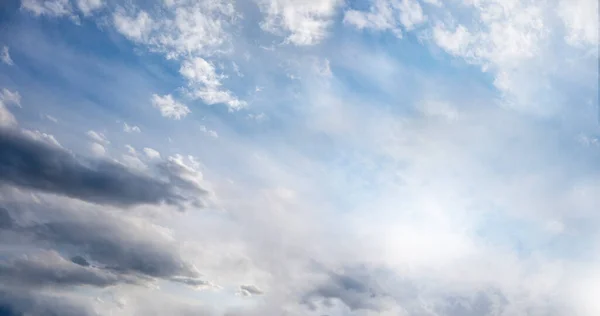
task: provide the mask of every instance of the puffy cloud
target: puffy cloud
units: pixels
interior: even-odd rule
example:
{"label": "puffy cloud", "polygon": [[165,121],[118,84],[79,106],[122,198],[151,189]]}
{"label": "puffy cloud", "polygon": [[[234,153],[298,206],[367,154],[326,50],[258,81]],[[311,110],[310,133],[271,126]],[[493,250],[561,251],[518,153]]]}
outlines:
{"label": "puffy cloud", "polygon": [[184,168],[178,169],[160,167],[162,172],[169,178],[170,182],[165,182],[161,180],[132,172],[124,167],[110,162],[79,159],[61,148],[50,146],[23,136],[14,131],[2,130],[0,141],[0,150],[1,154],[0,163],[3,171],[0,177],[0,181],[23,187],[64,195],[92,202],[126,206],[137,204],[157,204],[163,202],[170,204],[178,204],[187,200],[182,196],[188,189],[195,192],[188,197],[206,192],[201,187],[187,184],[190,180],[190,170]]}
{"label": "puffy cloud", "polygon": [[1,102],[7,105],[12,105],[16,106],[21,107],[21,96],[18,91],[10,91],[9,89],[3,88],[1,92],[0,93],[0,102]]}
{"label": "puffy cloud", "polygon": [[305,1],[283,0],[258,0],[259,7],[264,16],[264,20],[261,23],[261,28],[266,31],[286,37],[286,42],[300,46],[317,44],[328,36],[329,28],[331,24],[337,8],[343,3],[338,0],[315,0]]}
{"label": "puffy cloud", "polygon": [[158,109],[163,117],[171,118],[178,120],[184,117],[191,112],[188,107],[181,103],[173,99],[173,97],[169,94],[162,96],[156,95],[158,94],[153,94],[151,101],[153,106]]}
{"label": "puffy cloud", "polygon": [[590,0],[579,0],[573,1],[561,0],[558,6],[558,14],[562,20],[567,30],[566,41],[572,45],[578,46],[585,45],[595,50],[597,55],[597,50],[599,27],[600,27],[598,19],[598,1]]}
{"label": "puffy cloud", "polygon": [[131,16],[126,13],[124,9],[119,9],[114,12],[113,17],[113,22],[117,31],[118,31],[131,40],[137,42],[143,42],[148,39],[154,23],[151,17],[144,11],[139,11],[137,15]]}
{"label": "puffy cloud", "polygon": [[3,46],[1,51],[0,54],[0,60],[5,64],[10,66],[14,65],[14,63],[10,55],[8,46]]}

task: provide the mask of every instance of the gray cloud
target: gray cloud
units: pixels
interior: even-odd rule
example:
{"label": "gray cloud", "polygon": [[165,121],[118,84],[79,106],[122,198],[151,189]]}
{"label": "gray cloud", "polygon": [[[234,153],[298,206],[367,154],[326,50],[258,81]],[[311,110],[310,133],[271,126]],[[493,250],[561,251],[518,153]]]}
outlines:
{"label": "gray cloud", "polygon": [[103,270],[90,267],[83,267],[65,259],[56,252],[52,251],[43,251],[43,252],[2,261],[0,261],[0,279],[4,285],[25,286],[64,286],[91,285],[100,287],[104,287],[117,284],[122,282],[129,283],[133,281],[133,279]]}
{"label": "gray cloud", "polygon": [[258,295],[262,295],[264,292],[254,285],[241,285],[240,287],[240,291],[242,295],[247,296]]}
{"label": "gray cloud", "polygon": [[[5,217],[3,227],[11,227],[6,230],[30,239],[39,246],[55,249],[62,249],[75,255],[71,260],[73,265],[82,268],[93,263],[97,266],[122,274],[134,274],[144,276],[164,278],[170,278],[174,276],[197,277],[197,273],[183,259],[176,244],[166,239],[150,226],[101,212],[97,213],[89,210],[78,210],[78,212],[67,210],[62,210],[63,214],[68,220],[54,220],[42,223],[27,224],[18,224],[10,215],[6,209],[0,208],[0,219]],[[51,208],[40,209],[37,205],[36,212],[52,212]]]}
{"label": "gray cloud", "polygon": [[55,316],[79,316],[98,315],[88,306],[71,298],[55,295],[42,294],[37,292],[23,291],[13,288],[8,289],[4,288],[0,288],[0,316],[34,315]]}
{"label": "gray cloud", "polygon": [[95,203],[123,206],[129,206],[137,204],[155,204],[164,203],[178,205],[191,199],[196,199],[207,192],[201,188],[187,181],[182,169],[161,167],[161,171],[167,174],[167,181],[136,173],[119,164],[106,161],[91,160],[75,156],[61,148],[33,140],[14,130],[0,129],[0,181],[9,184],[67,196]]}
{"label": "gray cloud", "polygon": [[389,296],[376,282],[373,274],[362,269],[347,269],[343,272],[329,272],[326,281],[317,286],[303,296],[301,302],[313,310],[318,309],[318,302],[326,306],[331,305],[331,300],[337,299],[352,310],[364,310],[381,311],[382,307],[381,300]]}

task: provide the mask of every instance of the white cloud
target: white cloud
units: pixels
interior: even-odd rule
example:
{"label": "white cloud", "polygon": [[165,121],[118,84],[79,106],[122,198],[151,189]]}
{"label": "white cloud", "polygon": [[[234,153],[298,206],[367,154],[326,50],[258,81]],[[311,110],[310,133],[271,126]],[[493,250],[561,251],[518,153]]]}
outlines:
{"label": "white cloud", "polygon": [[104,146],[98,143],[94,142],[92,142],[90,146],[90,149],[94,155],[99,156],[103,156],[106,154],[106,150]]}
{"label": "white cloud", "polygon": [[8,110],[4,103],[0,101],[0,126],[3,127],[13,127],[17,125],[17,121],[13,114]]}
{"label": "white cloud", "polygon": [[82,13],[86,16],[90,15],[90,14],[104,6],[104,4],[103,0],[77,0],[76,2],[77,6]]}
{"label": "white cloud", "polygon": [[3,46],[0,55],[0,59],[3,63],[8,65],[10,66],[14,65],[14,63],[10,55],[8,46]]}
{"label": "white cloud", "polygon": [[288,0],[257,0],[260,9],[264,16],[261,26],[263,30],[279,35],[286,36],[286,42],[298,45],[313,45],[318,43],[327,37],[331,23],[338,7],[342,4],[342,1],[336,0],[308,0],[304,1]]}
{"label": "white cloud", "polygon": [[130,154],[135,155],[137,154],[135,148],[132,146],[128,144],[126,145],[125,146],[125,147]]}
{"label": "white cloud", "polygon": [[214,138],[218,138],[218,133],[215,131],[207,128],[206,126],[202,125],[201,124],[200,129],[201,131]]}
{"label": "white cloud", "polygon": [[45,118],[54,123],[58,123],[58,119],[50,115],[45,115]]}
{"label": "white cloud", "polygon": [[103,133],[98,132],[91,130],[90,130],[86,133],[89,138],[98,143],[100,143],[106,145],[110,144],[110,142]]}
{"label": "white cloud", "polygon": [[0,102],[3,102],[4,104],[18,106],[16,107],[21,107],[21,96],[18,91],[11,91],[5,88],[4,87],[0,93]]}
{"label": "white cloud", "polygon": [[186,116],[190,111],[188,107],[181,103],[174,100],[172,96],[169,94],[162,96],[157,95],[153,94],[151,101],[153,106],[160,111],[162,116],[178,120]]}
{"label": "white cloud", "polygon": [[141,130],[138,126],[134,125],[128,125],[125,121],[124,124],[123,128],[124,132],[131,133],[140,133],[141,131]]}
{"label": "white cloud", "polygon": [[130,16],[125,10],[120,8],[113,13],[113,22],[117,30],[126,37],[135,42],[145,42],[148,38],[152,29],[154,22],[147,12],[140,10],[136,15]]}
{"label": "white cloud", "polygon": [[69,0],[21,0],[21,6],[22,8],[31,12],[36,16],[45,15],[52,17],[71,16],[72,14],[72,9]]}
{"label": "white cloud", "polygon": [[17,125],[17,121],[13,114],[8,110],[7,106],[10,105],[21,107],[21,97],[18,91],[13,92],[5,88],[4,87],[0,93],[0,126],[5,127],[13,127]]}
{"label": "white cloud", "polygon": [[23,129],[22,132],[27,136],[35,140],[44,142],[51,145],[62,148],[62,146],[53,135],[41,132],[38,130],[31,130]]}
{"label": "white cloud", "polygon": [[147,147],[146,146],[143,150],[147,157],[151,159],[160,159],[161,155],[160,154],[157,150]]}
{"label": "white cloud", "polygon": [[380,31],[384,31],[388,30],[393,32],[396,36],[401,37],[402,29],[409,31],[422,24],[427,20],[420,4],[415,0],[374,0],[367,12],[355,10],[349,10],[345,12],[344,18],[344,22],[353,26],[359,29],[371,29]]}
{"label": "white cloud", "polygon": [[180,74],[188,80],[190,89],[190,94],[194,97],[199,98],[208,105],[217,104],[226,104],[230,111],[238,110],[246,106],[246,102],[240,100],[229,91],[221,88],[221,79],[226,78],[222,75],[217,74],[214,65],[202,58],[198,57],[193,59],[184,61],[181,66],[180,70]]}
{"label": "white cloud", "polygon": [[566,39],[569,44],[577,46],[586,45],[594,49],[597,55],[599,26],[598,9],[598,1],[594,0],[561,0],[558,6],[558,14],[562,20],[567,30],[567,34]]}

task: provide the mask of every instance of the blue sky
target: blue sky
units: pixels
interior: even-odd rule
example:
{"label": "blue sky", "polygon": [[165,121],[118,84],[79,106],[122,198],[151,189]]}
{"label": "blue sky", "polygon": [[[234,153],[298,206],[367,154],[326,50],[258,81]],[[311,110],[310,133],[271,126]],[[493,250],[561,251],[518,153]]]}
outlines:
{"label": "blue sky", "polygon": [[600,138],[598,102],[598,3],[593,0],[368,0],[195,0],[119,1],[107,0],[12,0],[0,5],[0,151],[0,314],[122,315],[598,315],[600,308],[594,294],[600,290],[598,215],[600,200]]}

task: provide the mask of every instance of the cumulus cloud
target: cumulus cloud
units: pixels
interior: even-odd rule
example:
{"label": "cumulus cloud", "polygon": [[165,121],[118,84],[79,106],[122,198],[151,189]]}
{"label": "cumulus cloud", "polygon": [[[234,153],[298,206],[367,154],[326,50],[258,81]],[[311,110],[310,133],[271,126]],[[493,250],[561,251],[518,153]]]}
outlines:
{"label": "cumulus cloud", "polygon": [[173,99],[173,97],[169,94],[161,96],[154,94],[151,100],[153,106],[158,109],[163,117],[171,118],[178,120],[184,117],[191,112],[188,107],[181,103]]}
{"label": "cumulus cloud", "polygon": [[9,47],[5,45],[5,46],[2,47],[2,51],[0,53],[0,60],[5,64],[10,66],[14,65],[14,63],[10,55],[9,51]]}
{"label": "cumulus cloud", "polygon": [[89,138],[98,143],[104,144],[106,145],[110,144],[110,142],[103,133],[98,132],[91,130],[90,130],[86,133]]}
{"label": "cumulus cloud", "polygon": [[117,31],[118,31],[131,40],[137,42],[143,42],[147,39],[152,29],[153,22],[150,16],[144,11],[140,11],[135,15],[130,15],[123,9],[119,9],[114,12],[113,17],[113,22]]}
{"label": "cumulus cloud", "polygon": [[[77,158],[65,150],[27,138],[14,131],[2,130],[0,141],[0,145],[2,172],[0,176],[0,181],[23,187],[64,195],[92,202],[120,205],[124,206],[138,204],[155,204],[163,202],[170,204],[178,204],[186,200],[182,195],[187,190],[193,190],[196,194],[205,192],[201,187],[188,184],[189,170],[182,169],[178,170],[170,168],[161,170],[166,173],[172,183],[166,182],[144,175],[134,173],[117,164],[104,161],[93,161]],[[185,187],[177,187],[183,183]]]}

